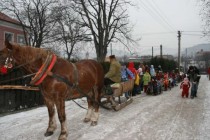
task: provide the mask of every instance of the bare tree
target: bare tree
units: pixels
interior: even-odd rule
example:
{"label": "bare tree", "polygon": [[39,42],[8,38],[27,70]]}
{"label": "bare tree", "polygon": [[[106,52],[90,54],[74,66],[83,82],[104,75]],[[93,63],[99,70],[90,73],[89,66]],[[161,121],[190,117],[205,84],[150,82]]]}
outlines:
{"label": "bare tree", "polygon": [[95,46],[97,58],[97,60],[101,62],[104,61],[107,53],[107,48],[112,41],[118,41],[124,44],[126,46],[128,42],[133,41],[130,34],[132,28],[128,27],[129,23],[128,19],[129,17],[127,11],[127,7],[125,6],[131,5],[130,1],[128,0],[73,0],[74,4],[73,5],[74,10],[79,13],[83,21],[83,27],[85,27],[89,29],[91,36]]}
{"label": "bare tree", "polygon": [[[1,0],[1,8],[5,11],[12,12],[14,16],[18,19],[22,26],[23,28],[24,32],[26,32],[29,36],[30,45],[34,46],[39,48],[42,44],[49,41],[50,34],[56,22],[56,18],[55,20],[53,10],[55,6],[56,8],[58,1],[56,0],[29,0],[31,1],[25,0]],[[26,25],[29,29],[28,31],[26,27],[22,25]]]}
{"label": "bare tree", "polygon": [[86,33],[86,29],[85,31],[79,23],[78,25],[79,21],[78,14],[73,11],[72,10],[69,5],[62,6],[62,5],[58,7],[56,12],[57,14],[57,21],[56,28],[54,32],[54,36],[56,41],[58,41],[63,45],[65,46],[65,54],[67,54],[67,60],[70,60],[73,53],[74,52],[78,52],[74,49],[78,43],[84,41],[91,41],[91,39],[84,33]]}
{"label": "bare tree", "polygon": [[204,24],[203,27],[203,31],[205,36],[209,36],[210,34],[210,0],[200,0],[201,4],[201,8],[200,13],[202,20]]}

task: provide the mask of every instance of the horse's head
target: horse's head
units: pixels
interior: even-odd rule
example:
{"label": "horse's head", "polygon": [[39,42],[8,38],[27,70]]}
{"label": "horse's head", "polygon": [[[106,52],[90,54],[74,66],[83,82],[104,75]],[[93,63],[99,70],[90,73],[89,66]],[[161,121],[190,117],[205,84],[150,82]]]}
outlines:
{"label": "horse's head", "polygon": [[0,72],[1,74],[5,74],[7,73],[7,69],[11,69],[13,67],[14,63],[13,52],[14,48],[13,45],[6,40],[5,42],[5,46],[4,48],[0,50]]}
{"label": "horse's head", "polygon": [[8,42],[10,41],[5,41],[5,45],[3,49],[1,50],[0,51],[0,62],[1,60],[0,68],[4,67],[8,69],[14,68],[13,67],[15,63],[16,67],[24,67],[22,68],[29,72],[34,72],[38,70],[41,66],[45,60],[49,52],[39,48],[34,48],[30,46],[20,46],[19,44],[15,44]]}

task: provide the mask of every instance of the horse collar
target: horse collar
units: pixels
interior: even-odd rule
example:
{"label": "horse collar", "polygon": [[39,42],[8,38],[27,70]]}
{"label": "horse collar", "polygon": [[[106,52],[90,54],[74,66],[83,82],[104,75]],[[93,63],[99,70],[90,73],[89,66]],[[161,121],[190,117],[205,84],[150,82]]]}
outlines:
{"label": "horse collar", "polygon": [[48,74],[52,69],[54,66],[56,62],[57,58],[58,57],[54,54],[48,54],[46,59],[45,61],[40,68],[36,74],[32,79],[30,83],[32,85],[36,85],[36,86],[40,84],[41,84]]}

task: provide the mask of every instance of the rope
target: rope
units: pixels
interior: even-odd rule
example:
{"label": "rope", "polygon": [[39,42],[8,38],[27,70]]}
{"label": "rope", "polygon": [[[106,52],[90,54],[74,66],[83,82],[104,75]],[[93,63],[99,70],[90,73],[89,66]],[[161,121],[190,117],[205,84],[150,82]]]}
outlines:
{"label": "rope", "polygon": [[88,110],[88,109],[82,106],[73,99],[71,99],[72,101],[80,107],[86,110]]}

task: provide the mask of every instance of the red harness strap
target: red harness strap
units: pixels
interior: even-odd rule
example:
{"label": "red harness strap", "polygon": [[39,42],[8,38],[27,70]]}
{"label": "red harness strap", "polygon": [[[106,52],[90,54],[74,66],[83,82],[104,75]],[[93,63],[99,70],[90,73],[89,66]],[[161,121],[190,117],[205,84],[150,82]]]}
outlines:
{"label": "red harness strap", "polygon": [[[41,84],[46,77],[48,73],[52,70],[53,66],[54,66],[57,59],[57,57],[54,53],[51,60],[51,61],[47,69],[42,75],[40,78],[40,79],[37,80],[37,81],[33,84],[37,86],[37,85]],[[44,66],[43,65],[45,64],[43,64],[37,73],[40,74],[40,70],[41,72]]]}

